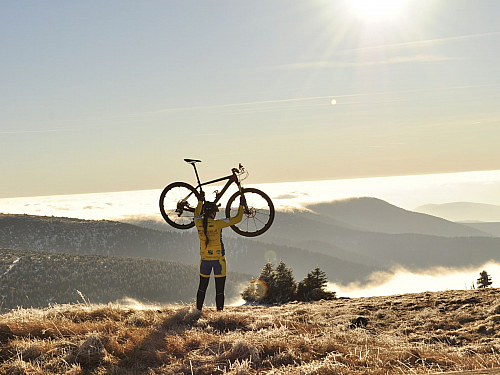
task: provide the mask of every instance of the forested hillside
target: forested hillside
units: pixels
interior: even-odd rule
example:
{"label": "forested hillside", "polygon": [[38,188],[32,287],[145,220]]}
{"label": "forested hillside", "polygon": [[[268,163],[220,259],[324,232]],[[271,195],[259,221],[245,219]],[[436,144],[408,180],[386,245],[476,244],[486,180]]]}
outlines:
{"label": "forested hillside", "polygon": [[[197,265],[199,261],[199,241],[194,229],[180,232],[170,232],[144,228],[129,224],[110,221],[94,221],[53,217],[47,217],[24,215],[0,215],[0,247],[31,250],[80,254],[118,255],[160,259]],[[327,254],[314,253],[305,249],[261,242],[240,237],[225,236],[224,241],[227,251],[229,272],[233,271],[257,275],[270,256],[283,260],[292,269],[296,278],[302,278],[319,263],[325,271],[330,281],[342,282],[346,283],[357,280],[361,280],[379,268],[333,257]],[[224,233],[231,233],[231,229],[227,228]]]}
{"label": "forested hillside", "polygon": [[[150,230],[124,223],[105,220],[98,221],[67,218],[24,215],[0,214],[0,247],[71,253],[130,256],[163,259],[188,262],[198,253],[196,246],[196,238],[186,233],[180,233],[173,235],[159,231]],[[168,259],[175,253],[174,259]]]}
{"label": "forested hillside", "polygon": [[[23,307],[44,307],[55,303],[60,304],[81,302],[102,303],[114,302],[129,297],[146,304],[155,303],[161,304],[183,302],[192,302],[198,287],[198,270],[196,266],[160,260],[124,257],[93,255],[82,255],[6,249],[0,249],[0,282],[1,310]],[[239,290],[251,280],[251,276],[231,271],[226,286],[226,301],[239,299]],[[206,303],[211,305],[214,298],[214,286],[209,286]],[[85,298],[84,302],[81,295]]]}

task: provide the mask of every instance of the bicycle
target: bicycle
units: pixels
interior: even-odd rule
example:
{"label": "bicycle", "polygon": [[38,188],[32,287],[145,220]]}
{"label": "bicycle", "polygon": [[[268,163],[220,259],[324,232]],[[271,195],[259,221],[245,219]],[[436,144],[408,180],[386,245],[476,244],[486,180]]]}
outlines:
{"label": "bicycle", "polygon": [[239,223],[230,227],[241,236],[252,237],[261,235],[271,227],[275,216],[274,206],[269,196],[262,191],[254,188],[243,188],[240,182],[248,177],[248,172],[240,163],[238,168],[232,168],[230,175],[202,183],[200,181],[196,166],[202,160],[190,159],[183,160],[193,166],[198,185],[194,187],[188,183],[182,182],[174,182],[165,187],[160,196],[159,202],[161,215],[168,224],[178,229],[188,229],[194,227],[194,211],[199,201],[204,200],[203,186],[227,180],[221,191],[214,191],[216,205],[233,183],[237,185],[238,190],[229,199],[225,208],[226,217],[235,216],[239,206],[239,197],[243,194],[244,213],[243,220]]}

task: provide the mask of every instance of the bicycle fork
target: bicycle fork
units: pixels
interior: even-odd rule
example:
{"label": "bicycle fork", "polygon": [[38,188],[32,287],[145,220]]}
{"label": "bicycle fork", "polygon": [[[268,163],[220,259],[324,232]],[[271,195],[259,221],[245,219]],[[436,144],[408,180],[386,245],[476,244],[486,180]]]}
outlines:
{"label": "bicycle fork", "polygon": [[245,197],[242,190],[244,190],[243,189],[239,181],[236,181],[236,183],[241,194],[242,201],[244,209],[244,213],[247,215],[249,215],[251,212],[249,208]]}

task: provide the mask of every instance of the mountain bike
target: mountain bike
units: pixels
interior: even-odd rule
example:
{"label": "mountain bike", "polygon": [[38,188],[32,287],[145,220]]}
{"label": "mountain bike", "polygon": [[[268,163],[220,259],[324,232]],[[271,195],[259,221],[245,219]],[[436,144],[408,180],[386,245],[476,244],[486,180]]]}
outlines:
{"label": "mountain bike", "polygon": [[159,204],[162,216],[168,224],[178,229],[188,229],[194,227],[194,212],[199,200],[205,201],[202,187],[211,184],[227,180],[221,191],[214,191],[215,197],[214,202],[220,207],[219,201],[233,183],[237,186],[238,190],[228,199],[225,209],[226,217],[235,216],[238,210],[241,195],[243,195],[244,216],[241,222],[231,227],[235,232],[243,236],[250,237],[261,235],[269,229],[273,222],[275,215],[274,205],[268,195],[262,191],[254,188],[243,188],[240,182],[248,177],[248,172],[240,163],[238,168],[232,168],[230,175],[202,183],[200,181],[196,166],[202,160],[190,159],[183,160],[193,166],[198,185],[194,187],[188,183],[182,182],[174,182],[165,187],[160,196]]}

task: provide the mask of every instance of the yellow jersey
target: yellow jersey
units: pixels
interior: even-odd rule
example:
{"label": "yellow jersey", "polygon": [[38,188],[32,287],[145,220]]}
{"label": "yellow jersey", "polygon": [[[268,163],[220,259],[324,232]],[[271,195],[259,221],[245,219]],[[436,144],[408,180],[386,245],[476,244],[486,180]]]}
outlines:
{"label": "yellow jersey", "polygon": [[[205,236],[203,225],[203,219],[201,213],[203,202],[199,201],[194,213],[194,222],[197,229],[200,242],[200,254],[202,260],[216,260],[225,256],[225,252],[224,245],[222,241],[222,229],[237,224],[243,219],[244,207],[240,205],[236,216],[220,220],[209,218],[207,224],[207,236]],[[206,237],[208,237],[209,241],[208,245],[205,245]]]}

